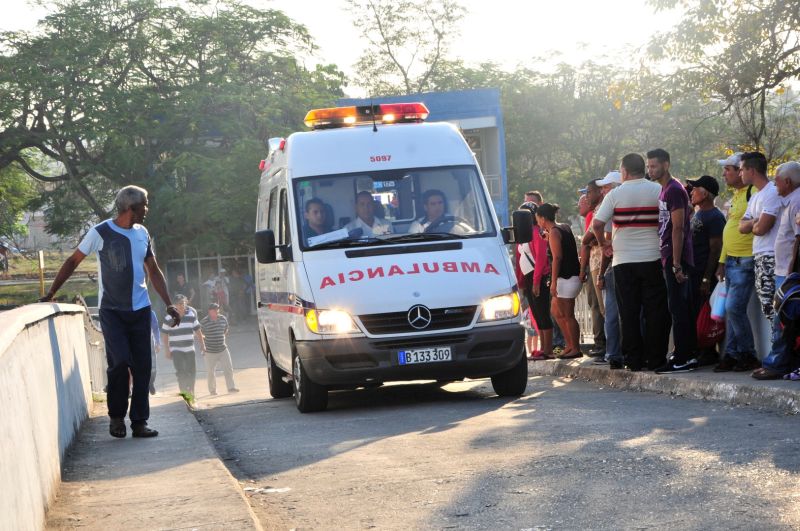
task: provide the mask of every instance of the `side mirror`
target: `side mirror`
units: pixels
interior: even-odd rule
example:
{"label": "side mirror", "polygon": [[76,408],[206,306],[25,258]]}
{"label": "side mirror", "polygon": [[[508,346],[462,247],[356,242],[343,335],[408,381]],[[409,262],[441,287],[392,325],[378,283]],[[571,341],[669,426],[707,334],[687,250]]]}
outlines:
{"label": "side mirror", "polygon": [[270,230],[263,230],[255,233],[255,240],[256,256],[259,263],[267,264],[276,262],[276,252],[274,231]]}
{"label": "side mirror", "polygon": [[515,243],[519,244],[531,242],[533,236],[533,220],[532,213],[526,209],[521,210],[517,210],[512,213],[512,227],[504,228],[502,232],[505,243]]}

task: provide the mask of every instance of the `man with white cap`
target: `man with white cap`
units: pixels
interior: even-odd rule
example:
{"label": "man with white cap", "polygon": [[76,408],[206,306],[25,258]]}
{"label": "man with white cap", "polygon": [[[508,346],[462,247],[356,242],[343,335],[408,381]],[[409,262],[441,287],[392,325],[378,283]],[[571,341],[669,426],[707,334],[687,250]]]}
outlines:
{"label": "man with white cap", "polygon": [[733,189],[733,196],[727,204],[727,221],[723,231],[723,242],[716,276],[726,284],[727,295],[725,304],[726,320],[726,338],[722,361],[715,367],[714,372],[739,371],[748,371],[758,367],[752,330],[747,315],[747,306],[753,291],[755,278],[752,243],[753,235],[739,232],[739,223],[747,208],[748,201],[755,191],[743,182],[739,166],[742,153],[734,153],[727,158],[717,162],[723,167],[723,177],[727,186]]}
{"label": "man with white cap", "polygon": [[[611,255],[603,255],[598,274],[597,285],[604,293],[605,324],[604,329],[606,337],[606,353],[603,361],[608,362],[610,369],[620,369],[624,366],[621,348],[621,336],[619,316],[619,309],[617,304],[613,271],[611,267],[613,249]],[[621,184],[621,175],[619,171],[611,171],[602,179],[595,182],[600,187],[604,198],[612,190]],[[611,239],[612,223],[609,219],[604,229],[606,239]]]}

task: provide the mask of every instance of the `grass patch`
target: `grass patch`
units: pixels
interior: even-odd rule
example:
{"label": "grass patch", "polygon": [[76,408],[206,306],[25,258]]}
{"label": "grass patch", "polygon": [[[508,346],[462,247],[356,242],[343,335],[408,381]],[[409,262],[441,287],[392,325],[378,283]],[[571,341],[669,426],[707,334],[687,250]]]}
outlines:
{"label": "grass patch", "polygon": [[[37,302],[40,297],[39,286],[38,282],[27,282],[9,285],[0,285],[0,306],[19,306]],[[57,301],[62,302],[71,302],[77,294],[81,294],[90,306],[97,304],[98,283],[87,278],[76,278],[72,277],[61,288],[57,294]],[[45,279],[45,290],[49,289],[51,281]]]}
{"label": "grass patch", "polygon": [[[9,257],[9,268],[8,275],[12,278],[31,278],[35,279],[39,277],[38,260],[38,255],[31,256],[17,255]],[[72,253],[71,251],[51,251],[44,251],[45,276],[50,278],[54,277],[63,263]],[[83,260],[76,270],[75,275],[90,273],[95,275],[97,271],[97,258],[94,252]]]}

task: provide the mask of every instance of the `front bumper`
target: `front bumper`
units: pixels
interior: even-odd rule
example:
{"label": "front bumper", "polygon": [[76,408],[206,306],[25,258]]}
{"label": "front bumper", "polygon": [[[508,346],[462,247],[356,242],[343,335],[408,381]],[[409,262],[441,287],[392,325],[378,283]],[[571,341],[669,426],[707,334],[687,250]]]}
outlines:
{"label": "front bumper", "polygon": [[[393,381],[423,380],[427,379],[444,380],[467,378],[480,378],[494,375],[509,369],[515,365],[524,354],[524,329],[517,323],[474,328],[468,331],[421,336],[412,335],[388,339],[364,338],[342,338],[295,342],[296,350],[309,377],[318,384],[332,386],[348,386]],[[452,350],[452,361],[405,365],[398,364],[398,352],[404,348],[450,346]]]}

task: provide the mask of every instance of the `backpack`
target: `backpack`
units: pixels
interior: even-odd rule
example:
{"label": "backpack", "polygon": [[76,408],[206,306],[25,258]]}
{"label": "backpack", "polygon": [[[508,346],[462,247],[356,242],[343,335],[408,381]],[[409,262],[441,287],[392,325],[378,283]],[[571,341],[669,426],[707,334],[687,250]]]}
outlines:
{"label": "backpack", "polygon": [[790,273],[781,285],[776,289],[773,301],[773,305],[776,313],[784,327],[792,326],[796,323],[800,323],[800,273]]}

